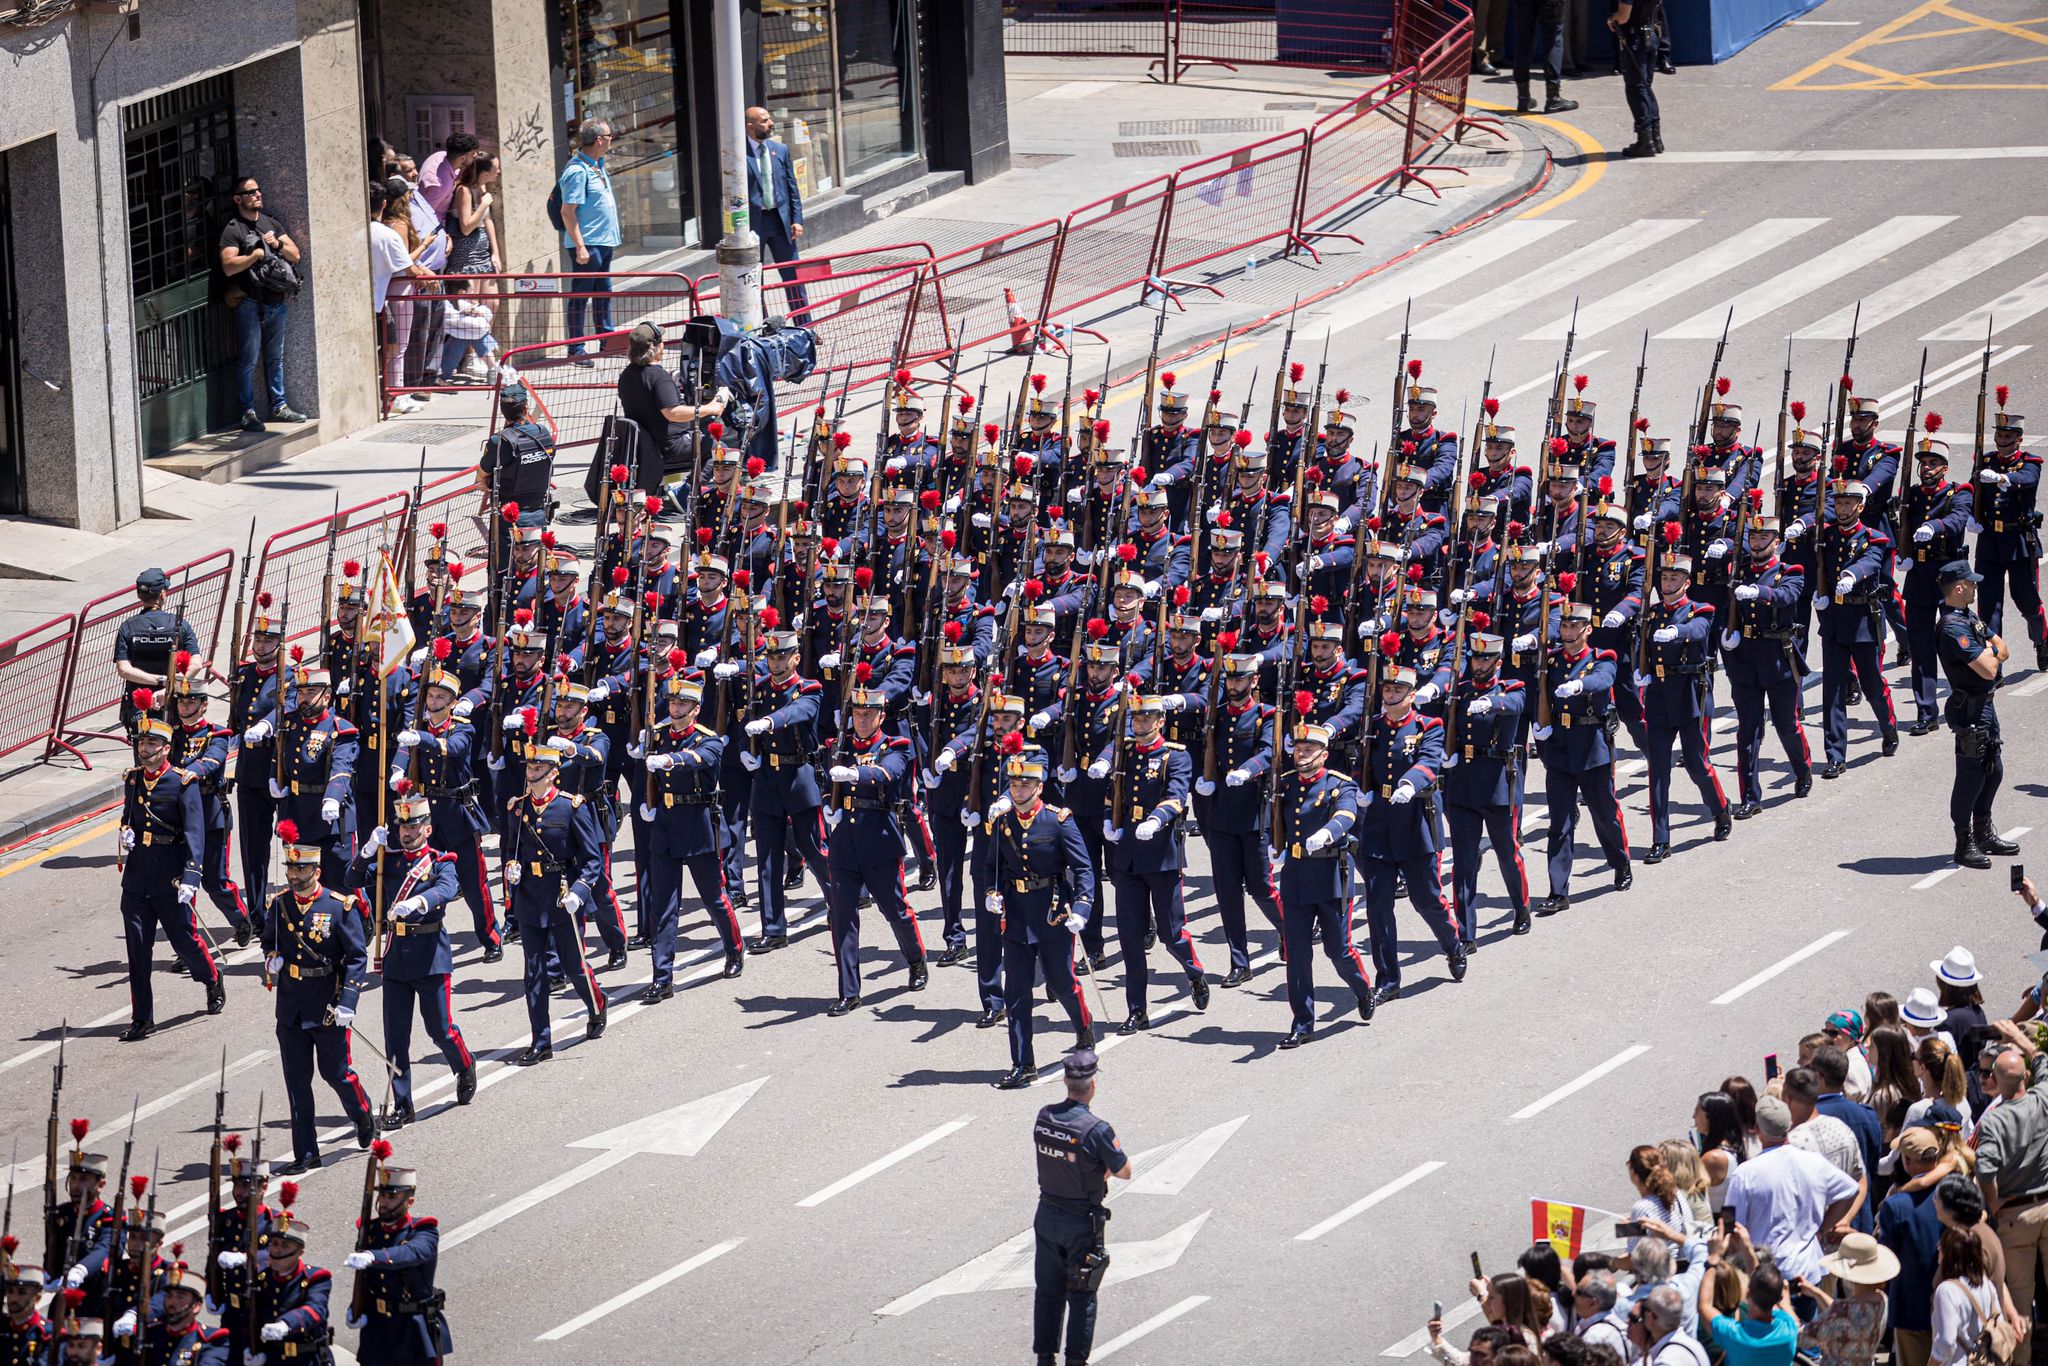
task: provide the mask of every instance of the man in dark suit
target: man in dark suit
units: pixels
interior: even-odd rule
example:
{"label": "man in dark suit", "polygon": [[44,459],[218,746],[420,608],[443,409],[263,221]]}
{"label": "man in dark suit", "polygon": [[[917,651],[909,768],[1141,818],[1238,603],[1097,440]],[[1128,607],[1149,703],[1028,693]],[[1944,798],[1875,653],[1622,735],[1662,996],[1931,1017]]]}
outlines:
{"label": "man in dark suit", "polygon": [[[746,109],[748,187],[750,215],[764,250],[778,263],[795,259],[804,234],[802,199],[796,183],[790,150],[783,142],[772,140],[773,120],[768,110],[757,106]],[[780,311],[796,320],[808,304],[807,295],[794,270],[785,268],[779,272],[789,284],[784,309],[766,309],[771,314]]]}

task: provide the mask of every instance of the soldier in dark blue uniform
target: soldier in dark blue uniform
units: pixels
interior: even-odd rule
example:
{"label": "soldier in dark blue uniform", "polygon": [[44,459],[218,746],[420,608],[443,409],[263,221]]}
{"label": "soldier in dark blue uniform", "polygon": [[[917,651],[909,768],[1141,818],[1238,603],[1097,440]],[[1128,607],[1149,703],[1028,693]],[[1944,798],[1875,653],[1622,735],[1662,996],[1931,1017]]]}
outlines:
{"label": "soldier in dark blue uniform", "polygon": [[143,1325],[139,1347],[140,1360],[152,1363],[169,1363],[173,1366],[226,1366],[231,1354],[232,1336],[225,1327],[209,1327],[198,1317],[208,1292],[208,1281],[181,1259],[166,1264],[159,1312]]}
{"label": "soldier in dark blue uniform", "polygon": [[[1051,749],[1061,748],[1066,727],[1073,728],[1077,769],[1060,769],[1056,774],[1061,792],[1081,830],[1081,836],[1098,883],[1104,879],[1107,845],[1101,834],[1108,814],[1110,764],[1100,757],[1114,737],[1122,692],[1132,686],[1123,669],[1123,656],[1116,645],[1095,634],[1091,622],[1089,643],[1083,647],[1083,677],[1079,696],[1069,695],[1061,700],[1058,728],[1047,736]],[[1101,968],[1107,964],[1098,926],[1092,936],[1084,933],[1083,942],[1087,957],[1083,970]]]}
{"label": "soldier in dark blue uniform", "polygon": [[750,812],[761,893],[761,932],[747,947],[757,953],[767,953],[788,945],[788,922],[783,902],[789,885],[783,874],[791,843],[822,889],[830,886],[831,878],[824,851],[823,801],[814,762],[825,701],[823,684],[798,674],[798,639],[793,631],[770,629],[760,640],[766,664],[757,677],[738,748],[741,765],[752,775]]}
{"label": "soldier in dark blue uniform", "polygon": [[1423,497],[1423,506],[1433,514],[1441,514],[1448,502],[1452,482],[1459,476],[1459,438],[1456,432],[1436,428],[1433,423],[1438,409],[1436,388],[1419,383],[1421,368],[1420,360],[1411,360],[1405,395],[1407,426],[1397,435],[1395,452],[1401,464],[1417,466],[1427,471],[1427,485]]}
{"label": "soldier in dark blue uniform", "polygon": [[355,1127],[358,1147],[367,1147],[375,1130],[369,1102],[350,1059],[350,1033],[367,961],[366,925],[358,906],[322,885],[323,850],[300,840],[300,832],[288,819],[278,825],[288,888],[273,897],[265,912],[262,931],[266,981],[276,993],[276,1029],[291,1115],[294,1160],[278,1172],[291,1176],[320,1165],[313,1083],[315,1068],[336,1092]]}
{"label": "soldier in dark blue uniform", "polygon": [[[230,1199],[213,1213],[210,1223],[207,1259],[208,1308],[215,1312],[234,1342],[246,1341],[255,1268],[250,1267],[252,1249],[258,1268],[267,1261],[272,1212],[264,1202],[270,1177],[270,1163],[242,1154],[242,1135],[231,1133],[223,1136]],[[247,1232],[253,1207],[255,1234],[253,1241]]]}
{"label": "soldier in dark blue uniform", "polygon": [[53,1276],[62,1271],[70,1288],[82,1284],[90,1264],[105,1256],[114,1244],[116,1232],[112,1209],[102,1198],[110,1167],[108,1156],[84,1151],[82,1146],[90,1125],[86,1119],[73,1119],[71,1129],[75,1142],[68,1154],[63,1199],[45,1213],[44,1256]]}
{"label": "soldier in dark blue uniform", "polygon": [[1185,525],[1193,494],[1191,480],[1201,443],[1201,434],[1187,426],[1188,402],[1186,394],[1177,387],[1177,376],[1170,371],[1159,374],[1161,389],[1158,399],[1159,422],[1143,432],[1137,466],[1145,471],[1147,487],[1166,491],[1171,505],[1171,520],[1175,526]]}
{"label": "soldier in dark blue uniform", "polygon": [[922,426],[925,413],[925,400],[910,386],[908,370],[899,370],[895,377],[892,414],[896,426],[884,442],[884,477],[891,483],[921,487],[928,481],[942,453],[939,441],[924,432]]}
{"label": "soldier in dark blue uniform", "polygon": [[446,638],[434,642],[435,661],[422,677],[423,705],[397,737],[398,748],[391,777],[394,786],[402,777],[430,801],[437,848],[452,857],[459,893],[469,909],[486,964],[503,959],[502,939],[480,842],[490,825],[474,773],[479,732],[452,711],[461,693],[460,678],[447,670]]}
{"label": "soldier in dark blue uniform", "polygon": [[282,746],[281,778],[273,775],[268,784],[280,819],[293,821],[302,844],[320,851],[322,880],[340,887],[355,849],[356,825],[353,776],[361,738],[355,726],[330,708],[332,675],[325,667],[301,667],[296,674],[296,708],[282,715],[274,742]]}
{"label": "soldier in dark blue uniform", "polygon": [[724,831],[719,809],[719,779],[728,738],[701,724],[702,682],[672,672],[660,682],[664,715],[646,746],[639,814],[648,831],[646,898],[650,909],[653,977],[642,1003],[652,1006],[673,996],[673,968],[685,871],[711,918],[725,949],[724,978],[742,975],[744,952],[736,910],[725,886],[720,852]]}
{"label": "soldier in dark blue uniform", "polygon": [[1961,867],[1988,869],[1991,855],[2009,856],[2019,853],[2017,844],[2000,836],[1991,809],[2003,777],[2002,736],[1994,702],[2004,664],[2010,659],[2009,646],[1972,610],[1978,584],[1984,579],[1959,558],[1943,566],[1938,574],[1944,602],[1938,641],[1939,657],[1952,689],[1944,713],[1955,740],[1955,775],[1950,798],[1950,815],[1956,838],[1955,860]]}
{"label": "soldier in dark blue uniform", "polygon": [[1105,818],[1106,857],[1115,892],[1115,914],[1124,963],[1124,987],[1129,1014],[1118,1032],[1129,1034],[1149,1027],[1147,946],[1155,936],[1186,972],[1196,1010],[1205,1010],[1211,993],[1185,921],[1183,822],[1190,795],[1192,766],[1185,748],[1164,739],[1165,699],[1157,694],[1133,698],[1129,713],[1130,742],[1124,746],[1113,741],[1098,758],[1109,757],[1118,777]]}
{"label": "soldier in dark blue uniform", "polygon": [[1672,744],[1677,741],[1682,762],[1714,819],[1714,840],[1725,840],[1732,829],[1731,811],[1710,757],[1710,729],[1714,717],[1709,676],[1717,639],[1716,613],[1710,605],[1695,601],[1687,594],[1694,570],[1691,556],[1673,552],[1659,563],[1658,601],[1648,608],[1650,635],[1642,672],[1634,674],[1634,684],[1641,689],[1648,731],[1649,798],[1653,842],[1643,861],[1656,864],[1670,857],[1670,796]]}
{"label": "soldier in dark blue uniform", "polygon": [[1085,1364],[1092,1348],[1096,1316],[1096,1294],[1108,1264],[1102,1236],[1109,1214],[1105,1207],[1108,1176],[1128,1181],[1136,1172],[1110,1125],[1088,1109],[1095,1095],[1099,1065],[1095,1051],[1086,1047],[1070,1055],[1063,1066],[1067,1100],[1043,1107],[1033,1121],[1033,1140],[1040,1197],[1035,1218],[1033,1349],[1039,1366],[1052,1366],[1055,1353],[1063,1344],[1068,1365]]}
{"label": "soldier in dark blue uniform", "polygon": [[459,893],[455,856],[429,845],[433,830],[431,801],[407,782],[393,805],[399,845],[392,849],[386,827],[376,826],[351,866],[348,886],[364,890],[381,960],[385,1051],[391,1070],[391,1107],[383,1125],[387,1131],[401,1127],[414,1119],[410,1047],[415,1009],[427,1035],[457,1077],[457,1104],[468,1104],[476,1090],[475,1062],[454,1019],[451,949],[444,914]]}
{"label": "soldier in dark blue uniform", "polygon": [[1548,723],[1536,715],[1529,735],[1541,746],[1548,813],[1547,851],[1550,894],[1535,910],[1547,916],[1570,908],[1569,890],[1580,804],[1584,804],[1619,891],[1633,885],[1628,842],[1614,783],[1614,759],[1605,721],[1620,667],[1613,652],[1590,646],[1591,604],[1575,603],[1565,605],[1559,625],[1559,641],[1549,660],[1546,679]]}
{"label": "soldier in dark blue uniform", "polygon": [[[555,681],[552,725],[543,728],[551,739],[567,741],[571,748],[563,750],[556,781],[562,792],[583,797],[592,809],[601,837],[600,877],[593,887],[593,898],[578,911],[579,925],[594,920],[609,955],[602,970],[615,971],[627,962],[627,939],[623,914],[611,882],[610,863],[617,820],[611,806],[609,739],[603,731],[588,723],[588,690],[570,678]],[[560,969],[550,962],[550,976],[558,975]]]}
{"label": "soldier in dark blue uniform", "polygon": [[1966,555],[1975,502],[1972,487],[1949,481],[1949,451],[1946,441],[1930,436],[1919,440],[1917,479],[1901,494],[1897,549],[1908,565],[1902,589],[1905,627],[1910,637],[1911,688],[1918,715],[1906,733],[1917,736],[1928,734],[1941,725],[1937,681],[1940,671],[1936,641],[1943,595],[1937,579],[1941,566]]}
{"label": "soldier in dark blue uniform", "polygon": [[1596,400],[1585,397],[1588,375],[1573,376],[1573,392],[1566,400],[1564,412],[1564,435],[1567,442],[1566,460],[1580,467],[1583,483],[1588,491],[1597,490],[1602,479],[1613,479],[1617,461],[1617,443],[1612,439],[1596,436],[1592,431],[1597,409]]}
{"label": "soldier in dark blue uniform", "polygon": [[1209,851],[1212,885],[1230,956],[1230,970],[1220,981],[1224,987],[1237,987],[1251,976],[1245,902],[1248,895],[1277,932],[1283,927],[1269,846],[1267,783],[1275,752],[1276,710],[1255,696],[1261,663],[1257,656],[1228,652],[1236,643],[1236,632],[1224,631],[1218,637],[1223,675],[1219,709],[1206,720],[1202,763],[1208,769],[1210,746],[1217,780],[1198,774],[1194,782],[1195,806],[1203,839]]}
{"label": "soldier in dark blue uniform", "polygon": [[849,723],[831,752],[829,804],[831,812],[828,857],[828,915],[838,973],[838,997],[826,1014],[839,1018],[862,1003],[859,963],[859,906],[864,893],[872,897],[890,926],[909,967],[909,990],[922,991],[930,978],[921,933],[907,902],[903,878],[903,833],[896,811],[900,790],[908,783],[913,762],[911,740],[881,730],[890,699],[865,683],[854,688],[849,697]]}
{"label": "soldier in dark blue uniform", "polygon": [[1035,1083],[1038,1073],[1033,1046],[1033,993],[1042,968],[1048,990],[1069,1016],[1081,1049],[1093,1048],[1093,1026],[1075,970],[1075,938],[1089,918],[1095,901],[1096,877],[1083,841],[1077,815],[1042,801],[1047,759],[1042,751],[1011,754],[1005,763],[1010,809],[988,819],[986,857],[989,908],[1003,921],[1003,987],[1013,1068],[996,1085],[998,1089],[1022,1089]]}
{"label": "soldier in dark blue uniform", "polygon": [[207,839],[201,863],[202,889],[228,921],[239,947],[247,944],[254,930],[248,910],[229,870],[228,847],[233,822],[228,797],[238,763],[239,733],[231,728],[208,721],[206,714],[210,698],[189,668],[190,658],[181,654],[172,688],[175,709],[171,765],[186,772],[199,787]]}
{"label": "soldier in dark blue uniform", "polygon": [[1896,753],[1899,738],[1888,686],[1881,671],[1884,631],[1882,600],[1891,589],[1883,574],[1888,543],[1859,520],[1869,491],[1860,481],[1836,480],[1830,487],[1836,520],[1820,530],[1815,604],[1819,621],[1823,670],[1826,758],[1821,778],[1836,779],[1845,771],[1851,669],[1870,703],[1883,737],[1881,753],[1887,758]]}
{"label": "soldier in dark blue uniform", "polygon": [[267,905],[271,841],[276,819],[275,800],[269,793],[269,780],[274,773],[275,757],[269,741],[274,735],[284,677],[280,669],[283,622],[272,610],[271,594],[260,592],[248,629],[249,658],[238,663],[229,682],[229,726],[239,734],[232,784],[235,803],[245,908]]}
{"label": "soldier in dark blue uniform", "polygon": [[[1783,544],[1779,554],[1789,568],[1799,571],[1803,590],[1794,619],[1794,659],[1801,678],[1812,671],[1816,658],[1809,650],[1811,606],[1816,593],[1815,529],[1832,519],[1826,472],[1820,460],[1823,442],[1819,433],[1800,427],[1793,430],[1789,443],[1794,464],[1781,497],[1780,520]],[[1792,408],[1803,423],[1804,403],[1794,402]]]}
{"label": "soldier in dark blue uniform", "polygon": [[1736,571],[1729,618],[1719,634],[1738,720],[1736,747],[1739,804],[1731,811],[1734,819],[1750,819],[1761,810],[1760,758],[1767,709],[1795,776],[1794,798],[1805,798],[1812,786],[1811,758],[1802,724],[1798,666],[1792,643],[1804,588],[1799,567],[1778,558],[1779,522],[1775,515],[1761,513],[1750,520],[1747,563]]}
{"label": "soldier in dark blue uniform", "polygon": [[132,1022],[120,1038],[130,1043],[149,1038],[156,1030],[150,960],[160,927],[189,975],[206,986],[208,1014],[220,1014],[225,1002],[224,979],[199,929],[195,911],[206,836],[199,778],[171,766],[172,727],[149,714],[156,701],[149,689],[137,689],[131,700],[138,717],[135,728],[136,766],[127,771],[118,846],[121,852],[121,909],[127,950]]}
{"label": "soldier in dark blue uniform", "polygon": [[[1333,761],[1348,767],[1354,765],[1369,707],[1367,672],[1354,667],[1343,651],[1344,625],[1338,620],[1312,619],[1305,624],[1307,666],[1292,678],[1314,699],[1311,708],[1297,708],[1297,718],[1311,720],[1330,727]],[[1380,649],[1399,648],[1397,634],[1391,630],[1379,638]]]}
{"label": "soldier in dark blue uniform", "polygon": [[1418,712],[1412,703],[1417,684],[1415,670],[1398,664],[1382,664],[1380,675],[1380,710],[1368,721],[1359,774],[1359,815],[1354,834],[1358,864],[1364,887],[1373,964],[1378,984],[1374,992],[1375,1006],[1397,998],[1401,993],[1399,937],[1394,918],[1397,876],[1404,883],[1411,904],[1428,926],[1445,954],[1452,981],[1463,981],[1468,961],[1457,921],[1444,896],[1441,873],[1443,835],[1436,788],[1442,769],[1445,739],[1442,720]]}
{"label": "soldier in dark blue uniform", "polygon": [[1349,857],[1358,814],[1358,790],[1348,777],[1325,766],[1332,736],[1327,726],[1302,721],[1292,731],[1291,767],[1276,778],[1279,823],[1272,833],[1280,863],[1278,882],[1291,1028],[1279,1046],[1289,1050],[1309,1041],[1316,1023],[1312,950],[1318,937],[1337,972],[1354,994],[1361,1020],[1371,1020],[1376,1005],[1372,985],[1352,937]]}
{"label": "soldier in dark blue uniform", "polygon": [[[985,739],[978,741],[970,728],[948,743],[961,747],[957,766],[968,775],[959,793],[960,821],[972,843],[966,858],[971,870],[974,907],[974,964],[978,999],[983,1009],[976,1028],[991,1028],[1003,1022],[1007,1011],[1003,986],[1004,918],[991,902],[989,859],[994,821],[1012,808],[1003,771],[1008,758],[1026,750],[1024,699],[993,691],[988,700],[988,722]],[[990,794],[1004,793],[991,802]]]}
{"label": "soldier in dark blue uniform", "polygon": [[1513,934],[1526,934],[1530,928],[1529,890],[1520,837],[1523,750],[1519,743],[1526,692],[1521,681],[1501,676],[1503,640],[1479,628],[1466,632],[1467,664],[1446,709],[1444,768],[1440,784],[1453,852],[1453,906],[1460,940],[1469,955],[1477,945],[1476,903],[1482,836],[1490,840],[1513,914]]}
{"label": "soldier in dark blue uniform", "polygon": [[367,1293],[366,1312],[358,1318],[352,1306],[347,1315],[348,1326],[362,1331],[356,1355],[361,1362],[387,1363],[391,1366],[434,1366],[455,1350],[444,1312],[446,1294],[435,1287],[439,1241],[438,1220],[412,1213],[418,1186],[417,1170],[382,1164],[376,1184],[374,1216],[362,1240],[363,1246],[346,1256],[344,1268],[362,1275]]}
{"label": "soldier in dark blue uniform", "polygon": [[304,1251],[312,1226],[292,1209],[296,1194],[295,1183],[284,1182],[280,1207],[270,1230],[268,1267],[258,1271],[252,1297],[253,1318],[260,1326],[257,1336],[265,1362],[273,1358],[317,1366],[332,1366],[331,1272],[304,1261]]}
{"label": "soldier in dark blue uniform", "polygon": [[1484,427],[1483,451],[1486,463],[1475,474],[1475,481],[1468,486],[1472,499],[1468,506],[1475,506],[1478,499],[1488,497],[1498,500],[1495,509],[1497,522],[1503,527],[1510,522],[1526,526],[1532,518],[1535,493],[1533,468],[1529,465],[1516,463],[1516,429],[1511,425],[1488,422]]}
{"label": "soldier in dark blue uniform", "polygon": [[132,1204],[122,1222],[121,1230],[108,1252],[92,1261],[83,1285],[86,1296],[82,1311],[106,1322],[116,1366],[132,1366],[139,1360],[135,1341],[145,1318],[153,1314],[166,1287],[170,1265],[160,1253],[166,1230],[163,1214]]}
{"label": "soldier in dark blue uniform", "polygon": [[51,1327],[37,1309],[44,1293],[43,1267],[36,1264],[0,1256],[0,1360],[11,1366],[42,1366],[50,1357]]}
{"label": "soldier in dark blue uniform", "polygon": [[556,781],[563,756],[575,749],[573,742],[558,737],[540,740],[537,727],[520,748],[526,791],[506,804],[500,835],[505,878],[510,888],[508,913],[517,920],[524,957],[524,989],[533,1043],[515,1061],[525,1067],[553,1058],[547,967],[551,949],[589,1011],[588,1038],[601,1038],[608,1021],[607,1001],[585,956],[577,914],[592,901],[602,870],[603,832],[587,799],[561,791]]}
{"label": "soldier in dark blue uniform", "polygon": [[[969,832],[983,820],[968,792],[971,778],[980,775],[981,803],[984,807],[997,770],[983,722],[985,710],[992,715],[996,699],[986,699],[974,679],[972,650],[954,642],[939,645],[936,663],[940,682],[928,707],[930,719],[924,728],[933,745],[932,771],[927,783],[929,807],[941,816],[931,824],[946,949],[937,960],[944,966],[965,957],[966,935],[962,913]],[[998,997],[983,989],[983,1014],[1001,1009]],[[999,982],[999,947],[990,965],[989,989]],[[1019,665],[1027,677],[1033,672],[1027,661]],[[1026,610],[1051,616],[1050,607]],[[959,812],[959,821],[944,818],[950,812]]]}
{"label": "soldier in dark blue uniform", "polygon": [[2048,615],[2044,615],[2038,576],[2042,553],[2041,514],[2037,507],[2043,464],[2042,455],[2023,450],[2024,416],[2005,410],[2009,391],[2002,385],[1997,388],[1998,409],[1993,424],[1994,449],[1986,454],[1972,477],[1977,490],[1975,515],[1980,528],[1975,551],[1975,566],[1986,577],[1981,599],[1984,619],[1994,634],[2002,632],[2003,607],[2008,588],[2036,650],[2036,669],[2048,673]]}
{"label": "soldier in dark blue uniform", "polygon": [[[1883,612],[1892,632],[1899,638],[1898,663],[1909,663],[1911,654],[1901,600],[1894,584],[1894,561],[1903,551],[1894,518],[1896,491],[1903,478],[1911,475],[1900,446],[1880,439],[1878,431],[1882,403],[1876,398],[1854,397],[1848,408],[1849,434],[1836,443],[1836,463],[1843,477],[1863,483],[1869,491],[1866,503],[1866,524],[1888,543],[1877,592],[1881,599]],[[1934,430],[1940,429],[1939,414],[1935,414]]]}
{"label": "soldier in dark blue uniform", "polygon": [[[1585,569],[1597,622],[1591,636],[1594,647],[1612,651],[1619,657],[1633,655],[1637,622],[1647,600],[1645,551],[1627,538],[1629,519],[1625,506],[1603,501],[1594,512],[1593,542]],[[1615,698],[1617,712],[1639,751],[1648,751],[1641,695],[1635,688],[1617,688]]]}

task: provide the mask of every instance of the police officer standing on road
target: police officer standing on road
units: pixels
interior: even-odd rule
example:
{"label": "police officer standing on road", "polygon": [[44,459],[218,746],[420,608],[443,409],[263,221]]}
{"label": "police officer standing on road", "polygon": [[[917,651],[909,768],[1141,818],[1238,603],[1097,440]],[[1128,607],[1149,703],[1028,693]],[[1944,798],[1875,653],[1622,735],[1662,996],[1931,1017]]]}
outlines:
{"label": "police officer standing on road", "polygon": [[[123,684],[121,722],[124,728],[131,724],[136,713],[129,694],[136,688],[160,689],[167,686],[174,652],[182,649],[197,657],[201,651],[194,629],[181,615],[165,610],[162,603],[172,584],[164,570],[152,567],[139,574],[135,586],[140,610],[118,627],[113,656],[117,675]],[[209,662],[202,660],[198,666],[205,678],[217,678]]]}
{"label": "police officer standing on road", "polygon": [[1104,1207],[1110,1175],[1128,1181],[1135,1169],[1108,1123],[1088,1108],[1095,1095],[1099,1060],[1092,1048],[1071,1053],[1064,1063],[1066,1100],[1041,1108],[1032,1124],[1040,1198],[1034,1222],[1035,1241],[1033,1347],[1038,1366],[1052,1366],[1064,1319],[1066,1366],[1080,1366],[1088,1360],[1094,1334],[1097,1293],[1109,1263],[1102,1235],[1110,1214]]}
{"label": "police officer standing on road", "polygon": [[1663,151],[1660,110],[1652,86],[1659,64],[1660,32],[1662,28],[1661,0],[1621,0],[1607,22],[1615,36],[1617,65],[1623,78],[1625,96],[1634,122],[1636,141],[1623,149],[1622,156],[1630,158],[1650,157]]}
{"label": "police officer standing on road", "polygon": [[2002,667],[2009,658],[2008,646],[1975,612],[1976,585],[1984,579],[1959,558],[1944,565],[1938,575],[1944,601],[1937,636],[1940,660],[1951,687],[1944,716],[1955,737],[1955,775],[1949,809],[1956,837],[1955,862],[1966,868],[1988,869],[1993,854],[2008,856],[2018,853],[2018,845],[1999,836],[1990,811],[2003,777],[2002,738],[1993,702]]}

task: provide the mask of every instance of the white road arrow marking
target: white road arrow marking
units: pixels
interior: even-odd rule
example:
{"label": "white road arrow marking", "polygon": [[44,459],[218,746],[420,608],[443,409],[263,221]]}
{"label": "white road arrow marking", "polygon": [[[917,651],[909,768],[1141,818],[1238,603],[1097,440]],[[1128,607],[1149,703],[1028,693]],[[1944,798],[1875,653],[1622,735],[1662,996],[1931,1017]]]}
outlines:
{"label": "white road arrow marking", "polygon": [[[940,1297],[986,1291],[1021,1289],[1033,1285],[1034,1234],[1028,1229],[992,1250],[875,1311],[880,1316],[899,1316]],[[1212,1211],[1206,1211],[1157,1239],[1109,1244],[1111,1263],[1103,1281],[1105,1285],[1128,1281],[1175,1265]]]}
{"label": "white road arrow marking", "polygon": [[441,1236],[444,1252],[590,1179],[640,1153],[695,1157],[769,1077],[765,1076],[572,1143],[569,1147],[603,1149],[603,1154],[557,1176]]}
{"label": "white road arrow marking", "polygon": [[1173,1196],[1181,1194],[1192,1180],[1248,1119],[1246,1115],[1142,1155],[1138,1173],[1130,1182],[1120,1185],[1112,1194],[1116,1196],[1140,1194]]}

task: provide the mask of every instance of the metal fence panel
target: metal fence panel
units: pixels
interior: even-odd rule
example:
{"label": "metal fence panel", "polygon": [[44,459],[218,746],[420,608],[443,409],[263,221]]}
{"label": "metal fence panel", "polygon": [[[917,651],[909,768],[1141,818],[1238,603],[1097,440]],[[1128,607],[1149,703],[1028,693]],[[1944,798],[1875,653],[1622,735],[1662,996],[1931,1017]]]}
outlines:
{"label": "metal fence panel", "polygon": [[1219,257],[1231,257],[1275,238],[1291,237],[1295,230],[1295,209],[1309,146],[1307,130],[1298,130],[1193,163],[1174,173],[1157,272],[1166,277]]}
{"label": "metal fence panel", "polygon": [[43,623],[0,643],[0,757],[52,738],[56,724],[56,706],[61,697],[62,682],[76,628],[76,615],[66,615]]}
{"label": "metal fence panel", "polygon": [[[114,668],[114,645],[121,624],[136,613],[137,603],[132,585],[100,596],[84,606],[77,615],[73,643],[67,659],[53,726],[53,745],[78,737],[125,739],[121,730],[91,729],[82,724],[118,708],[127,688]],[[181,608],[199,643],[201,659],[212,659],[230,589],[235,553],[225,548],[167,571],[173,585],[165,597],[166,608]]]}

